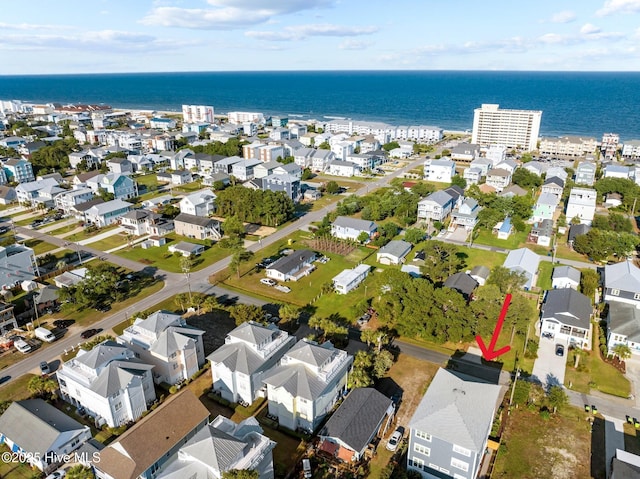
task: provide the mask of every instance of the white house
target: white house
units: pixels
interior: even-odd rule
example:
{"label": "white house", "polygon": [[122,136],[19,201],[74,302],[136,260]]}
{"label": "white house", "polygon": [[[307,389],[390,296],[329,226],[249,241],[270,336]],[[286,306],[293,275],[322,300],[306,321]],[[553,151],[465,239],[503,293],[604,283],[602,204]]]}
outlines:
{"label": "white house", "polygon": [[5,246],[0,246],[0,289],[10,289],[23,281],[32,281],[39,273],[34,250],[20,243],[16,243]]}
{"label": "white house", "polygon": [[192,377],[205,363],[204,350],[202,337],[206,332],[189,326],[183,318],[179,315],[160,310],[153,313],[145,319],[136,318],[134,323],[123,331],[116,339],[119,344],[123,344],[136,353],[136,357],[154,366],[153,373],[154,381],[158,384],[163,383],[174,384]]}
{"label": "white house", "polygon": [[595,163],[584,161],[577,166],[575,174],[575,183],[589,186],[593,185],[595,181],[596,169],[597,169]]}
{"label": "white house", "polygon": [[463,170],[463,177],[467,183],[467,185],[471,185],[478,184],[483,176],[481,168],[473,167],[468,167]]}
{"label": "white house", "polygon": [[136,209],[128,212],[119,218],[121,226],[125,232],[138,236],[148,235],[163,236],[175,230],[174,221],[163,217],[163,215],[143,209]]}
{"label": "white house", "polygon": [[586,349],[590,349],[591,316],[593,311],[590,299],[586,296],[571,288],[547,290],[545,299],[541,307],[540,329],[541,334],[550,333],[556,342],[560,341],[575,347]]}
{"label": "white house", "polygon": [[450,229],[454,229],[461,226],[467,230],[472,230],[478,222],[478,215],[482,209],[482,208],[475,199],[470,197],[464,199],[462,203],[458,208],[453,210],[451,214],[451,222]]}
{"label": "white house", "polygon": [[615,178],[628,179],[631,175],[631,171],[629,167],[615,164],[607,164],[603,169],[603,178]]}
{"label": "white house", "polygon": [[93,205],[92,207],[86,210],[84,215],[86,221],[99,227],[103,227],[117,222],[123,216],[133,208],[132,204],[120,199],[115,199],[110,201]]}
{"label": "white house", "polygon": [[251,404],[260,397],[264,397],[266,393],[262,379],[266,371],[275,366],[278,361],[295,343],[296,339],[285,331],[281,331],[274,325],[265,326],[252,322],[245,322],[230,332],[225,339],[225,344],[216,350],[207,357],[211,364],[213,390],[229,401],[234,402],[242,401]]}
{"label": "white house", "polygon": [[360,170],[357,165],[351,162],[339,160],[333,160],[329,162],[328,169],[328,174],[337,176],[350,177],[356,175]]}
{"label": "white house", "polygon": [[365,264],[361,264],[351,269],[346,269],[341,272],[332,279],[334,290],[339,294],[346,294],[357,287],[367,276],[371,267]]}
{"label": "white house", "polygon": [[314,153],[312,159],[312,170],[318,172],[323,172],[327,170],[332,162],[336,159],[334,154],[329,150],[317,149]]}
{"label": "white house", "polygon": [[552,288],[556,289],[569,288],[577,290],[580,283],[581,276],[581,272],[577,269],[570,266],[558,266],[553,269],[552,278]]}
{"label": "white house", "polygon": [[358,238],[362,232],[366,232],[370,238],[374,235],[377,230],[377,224],[372,221],[359,219],[343,216],[338,216],[332,224],[331,227],[331,236],[341,239],[345,239],[353,241],[358,241]]}
{"label": "white house", "polygon": [[79,204],[89,201],[94,198],[94,192],[89,188],[81,188],[73,189],[59,194],[54,198],[56,208],[64,212],[64,214],[71,214],[71,208]]}
{"label": "white house", "polygon": [[504,189],[511,183],[511,179],[512,175],[508,170],[501,168],[495,168],[490,170],[487,174],[486,179],[486,184],[492,187],[497,191],[500,192]]}
{"label": "white house", "polygon": [[315,252],[305,249],[300,250],[296,250],[290,254],[282,257],[269,265],[265,271],[267,277],[273,279],[280,281],[296,281],[309,274],[315,269],[313,262],[316,258]]}
{"label": "white house", "polygon": [[425,180],[436,182],[450,183],[454,175],[455,177],[455,163],[449,159],[439,159],[437,160],[427,159],[424,164],[424,170],[423,175]]}
{"label": "white house", "polygon": [[392,240],[376,252],[376,261],[382,264],[389,265],[396,265],[404,263],[406,257],[411,250],[412,246],[411,243],[400,240]]}
{"label": "white house", "polygon": [[635,266],[631,260],[627,260],[616,264],[606,265],[604,269],[604,284],[603,299],[607,302],[625,302],[640,308],[640,269]]}
{"label": "white house", "polygon": [[310,432],[314,431],[345,391],[347,386],[347,378],[353,362],[353,357],[344,351],[337,349],[329,342],[319,345],[312,341],[301,340],[282,357],[279,365],[269,371],[263,379],[267,387],[268,407],[269,413],[278,418],[279,425],[294,431],[300,428]]}
{"label": "white house", "polygon": [[[38,469],[46,474],[62,465],[66,456],[70,455],[92,438],[90,427],[83,425],[57,408],[41,399],[31,399],[13,402],[0,417],[0,444],[4,444],[11,452],[22,457],[20,461]],[[2,458],[5,464],[12,462]]]}
{"label": "white house", "polygon": [[196,216],[207,217],[215,211],[215,201],[217,197],[211,189],[204,189],[190,194],[181,199],[179,203],[180,212]]}
{"label": "white house", "polygon": [[574,218],[578,218],[582,224],[590,225],[595,214],[596,206],[597,191],[593,189],[589,189],[575,187],[571,189],[566,208],[566,217],[569,222]]}
{"label": "white house", "polygon": [[263,434],[263,430],[255,418],[251,416],[237,424],[224,416],[218,416],[215,420],[199,431],[180,448],[177,454],[172,457],[157,475],[157,479],[210,479],[222,477],[225,472],[233,470],[241,470],[256,471],[259,479],[274,479],[273,455],[272,451],[277,444]]}
{"label": "white house", "polygon": [[607,327],[607,346],[610,353],[617,344],[624,344],[630,348],[631,352],[635,355],[640,354],[640,308],[635,305],[622,302],[608,302]]}
{"label": "white house", "polygon": [[83,407],[89,415],[94,417],[98,424],[105,424],[115,427],[138,419],[147,408],[156,398],[152,375],[153,365],[144,363],[137,359],[134,352],[126,347],[108,340],[99,344],[89,351],[80,350],[76,357],[64,363],[56,373],[63,399],[77,407]]}

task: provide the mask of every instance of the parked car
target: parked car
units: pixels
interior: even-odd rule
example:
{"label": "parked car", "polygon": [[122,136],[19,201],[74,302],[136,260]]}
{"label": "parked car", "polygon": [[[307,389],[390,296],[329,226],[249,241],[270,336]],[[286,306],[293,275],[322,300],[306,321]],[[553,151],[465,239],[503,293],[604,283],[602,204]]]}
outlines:
{"label": "parked car", "polygon": [[57,328],[61,329],[65,329],[74,324],[75,320],[54,320],[53,325]]}
{"label": "parked car", "polygon": [[87,339],[93,336],[99,332],[99,330],[97,329],[90,329],[83,331],[80,335],[82,339]]}
{"label": "parked car", "polygon": [[402,426],[398,426],[392,435],[387,442],[386,448],[391,451],[395,451],[401,441],[404,434],[404,429]]}
{"label": "parked car", "polygon": [[6,375],[2,377],[0,377],[0,384],[4,384],[3,383],[8,381],[12,378],[10,377],[12,376]]}
{"label": "parked car", "polygon": [[307,479],[312,477],[312,473],[310,459],[306,458],[302,460],[303,472],[304,478]]}
{"label": "parked car", "polygon": [[558,356],[564,356],[564,346],[560,344],[558,344],[556,345],[555,354]]}
{"label": "parked car", "polygon": [[48,363],[46,361],[42,361],[40,364],[40,370],[42,375],[45,375],[49,374],[50,370]]}
{"label": "parked car", "polygon": [[274,286],[277,284],[274,280],[267,278],[262,278],[261,280],[260,278],[260,283],[261,283],[268,286]]}

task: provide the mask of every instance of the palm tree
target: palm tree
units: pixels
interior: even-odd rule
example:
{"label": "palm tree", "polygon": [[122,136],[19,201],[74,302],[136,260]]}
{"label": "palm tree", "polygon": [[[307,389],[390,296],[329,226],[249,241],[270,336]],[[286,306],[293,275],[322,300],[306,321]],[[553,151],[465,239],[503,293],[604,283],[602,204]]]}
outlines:
{"label": "palm tree", "polygon": [[189,302],[189,298],[188,294],[184,293],[180,293],[175,296],[174,301],[177,306],[184,312],[186,309],[185,305],[190,303]]}
{"label": "palm tree", "polygon": [[215,295],[208,295],[204,300],[201,306],[202,311],[205,313],[211,312],[218,307],[218,301]]}
{"label": "palm tree", "polygon": [[619,343],[614,346],[611,350],[615,356],[616,356],[622,361],[623,361],[630,358],[632,353],[631,350],[628,345],[621,343]]}

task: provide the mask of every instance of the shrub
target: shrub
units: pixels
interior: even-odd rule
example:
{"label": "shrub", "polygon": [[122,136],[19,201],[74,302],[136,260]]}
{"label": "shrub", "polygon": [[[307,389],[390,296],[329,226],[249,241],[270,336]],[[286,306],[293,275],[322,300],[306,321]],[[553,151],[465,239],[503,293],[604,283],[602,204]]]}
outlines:
{"label": "shrub", "polygon": [[174,394],[178,391],[178,387],[174,385],[169,388],[169,392],[170,394]]}

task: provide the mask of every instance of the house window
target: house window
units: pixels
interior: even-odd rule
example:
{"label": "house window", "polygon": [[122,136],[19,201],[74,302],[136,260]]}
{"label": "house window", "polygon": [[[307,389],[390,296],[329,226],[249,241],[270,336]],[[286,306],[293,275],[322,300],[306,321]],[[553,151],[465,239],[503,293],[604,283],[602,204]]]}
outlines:
{"label": "house window", "polygon": [[424,446],[419,444],[415,444],[414,447],[414,451],[428,457],[430,456],[430,448],[428,448]]}
{"label": "house window", "polygon": [[453,447],[453,451],[459,454],[463,455],[467,457],[470,457],[471,453],[471,451],[467,449],[460,446],[454,444]]}
{"label": "house window", "polygon": [[451,466],[457,468],[466,472],[468,472],[469,467],[468,463],[465,462],[452,457],[451,462]]}
{"label": "house window", "polygon": [[416,435],[417,438],[423,439],[426,441],[431,442],[432,438],[430,434],[428,434],[425,432],[417,430],[415,435]]}
{"label": "house window", "polygon": [[420,468],[420,469],[424,468],[424,460],[423,460],[419,458],[413,457],[410,465],[413,465],[413,467]]}
{"label": "house window", "polygon": [[118,402],[115,406],[115,411],[119,411],[122,407],[122,402]]}
{"label": "house window", "polygon": [[634,299],[636,300],[640,300],[640,293],[636,293],[635,295],[634,293]]}
{"label": "house window", "polygon": [[612,289],[611,291],[611,295],[614,296],[619,296],[620,292],[620,290],[618,289]]}

